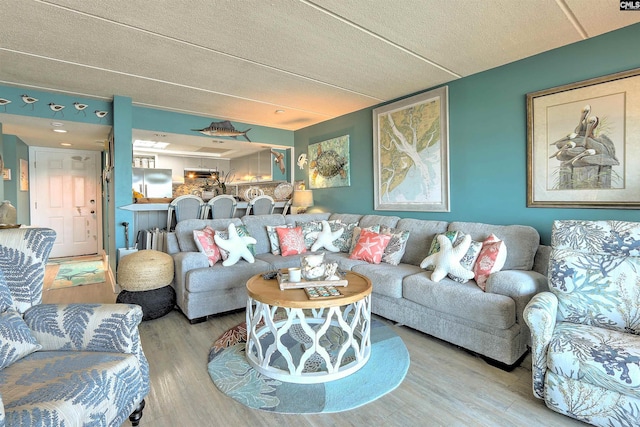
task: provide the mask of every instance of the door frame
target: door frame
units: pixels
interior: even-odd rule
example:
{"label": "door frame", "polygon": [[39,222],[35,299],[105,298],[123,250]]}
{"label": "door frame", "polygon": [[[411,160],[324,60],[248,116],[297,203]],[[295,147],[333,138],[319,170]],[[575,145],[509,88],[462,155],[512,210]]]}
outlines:
{"label": "door frame", "polygon": [[29,146],[29,182],[30,218],[34,218],[32,214],[35,210],[37,201],[37,189],[41,187],[37,181],[36,164],[36,154],[45,155],[48,153],[53,153],[69,155],[88,155],[95,156],[96,164],[95,173],[93,174],[96,184],[96,212],[97,254],[103,256],[105,255],[103,232],[103,205],[104,183],[101,176],[103,156],[101,151],[92,150],[62,149],[47,147]]}

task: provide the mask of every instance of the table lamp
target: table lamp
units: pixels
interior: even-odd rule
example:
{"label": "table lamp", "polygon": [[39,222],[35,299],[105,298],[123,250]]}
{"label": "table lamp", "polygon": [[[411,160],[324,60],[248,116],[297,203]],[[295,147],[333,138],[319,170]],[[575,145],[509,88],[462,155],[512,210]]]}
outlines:
{"label": "table lamp", "polygon": [[292,198],[293,198],[292,202],[292,206],[298,208],[296,212],[297,214],[305,213],[307,207],[313,206],[314,203],[312,190],[294,190]]}

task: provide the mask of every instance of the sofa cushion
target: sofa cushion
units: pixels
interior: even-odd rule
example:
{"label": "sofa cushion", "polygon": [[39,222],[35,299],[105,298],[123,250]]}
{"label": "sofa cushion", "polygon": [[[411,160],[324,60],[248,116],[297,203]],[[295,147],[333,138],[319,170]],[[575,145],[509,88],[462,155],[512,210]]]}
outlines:
{"label": "sofa cushion", "polygon": [[360,237],[360,235],[363,229],[377,233],[379,233],[380,227],[379,225],[374,225],[366,228],[362,228],[358,226],[354,227],[352,234],[352,237],[350,245],[349,254],[351,254],[355,249]]}
{"label": "sofa cushion", "polygon": [[477,285],[484,291],[486,288],[486,283],[490,274],[501,270],[504,265],[508,251],[503,241],[494,235],[492,233],[488,238],[483,241],[481,249],[473,269]]}
{"label": "sofa cushion", "polygon": [[436,234],[446,232],[448,223],[443,221],[422,220],[410,218],[403,218],[398,221],[396,229],[409,231],[409,236],[404,254],[402,258],[401,262],[411,264],[418,266],[427,255],[431,244]]}
{"label": "sofa cushion", "polygon": [[409,300],[433,310],[474,322],[501,329],[508,329],[516,323],[516,303],[511,297],[497,294],[485,293],[472,281],[465,283],[459,283],[447,278],[437,283],[430,280],[431,272],[423,272],[403,278],[403,297]]}
{"label": "sofa cushion", "polygon": [[215,243],[214,238],[215,234],[215,230],[214,230],[208,226],[201,230],[193,230],[194,239],[198,250],[206,255],[209,261],[209,264],[212,265],[219,261],[222,257],[220,250]]}
{"label": "sofa cushion", "polygon": [[[482,242],[478,242],[471,240],[469,248],[466,253],[460,261],[460,265],[467,270],[473,271],[474,266],[482,248]],[[465,279],[454,275],[450,273],[446,276],[460,283],[465,283],[470,279]],[[457,244],[467,235],[463,233],[459,233],[456,243]]]}
{"label": "sofa cushion", "polygon": [[138,403],[138,393],[144,386],[138,358],[132,354],[97,352],[78,352],[41,351],[31,354],[3,370],[0,379],[0,392],[4,404],[6,426],[44,426],[123,425]]}
{"label": "sofa cushion", "polygon": [[360,260],[351,259],[348,253],[336,252],[338,253],[328,252],[325,255],[325,263],[338,263],[338,268],[344,271],[354,270],[352,269],[358,265],[365,265],[369,264],[366,261]]}
{"label": "sofa cushion", "polygon": [[280,251],[282,256],[289,256],[303,253],[307,251],[301,227],[282,228],[280,227],[276,229],[280,246]]}
{"label": "sofa cushion", "polygon": [[278,228],[290,228],[293,226],[287,225],[279,225],[275,226],[267,225],[265,226],[270,246],[270,252],[274,255],[280,255],[281,253],[280,242],[279,237],[277,231]]}
{"label": "sofa cushion", "polygon": [[266,225],[273,226],[286,225],[285,218],[282,214],[271,214],[269,215],[247,215],[242,218],[242,223],[247,226],[249,234],[257,240],[255,248],[255,255],[263,254],[271,251],[270,241],[267,235]]}
{"label": "sofa cushion", "polygon": [[359,214],[337,213],[332,213],[329,218],[329,220],[336,220],[341,222],[345,224],[353,223],[358,224],[363,215]]}
{"label": "sofa cushion", "polygon": [[269,253],[264,254],[256,255],[256,261],[260,260],[269,264],[268,270],[271,271],[286,268],[296,267],[300,267],[301,263],[301,254],[288,256],[276,255]]}
{"label": "sofa cushion", "polygon": [[191,293],[206,292],[238,288],[246,285],[247,280],[256,274],[263,273],[271,269],[269,264],[259,259],[255,259],[254,263],[249,263],[244,260],[240,260],[236,264],[224,267],[220,262],[214,265],[215,266],[194,269],[187,272],[187,279],[185,283],[186,290]]}
{"label": "sofa cushion", "polygon": [[[236,232],[239,237],[252,237],[249,233],[245,225],[241,225],[237,226],[234,224]],[[215,242],[215,236],[219,236],[220,239],[229,240],[229,233],[228,228],[225,230],[214,230],[214,244]],[[246,239],[242,239],[246,241],[246,246],[249,250],[251,254],[255,256],[255,243],[252,243]],[[220,247],[218,247],[220,254],[222,260],[227,260],[230,252]]]}
{"label": "sofa cushion", "polygon": [[225,250],[227,253],[227,259],[223,261],[222,265],[226,267],[233,265],[239,261],[241,257],[250,263],[253,263],[255,258],[254,254],[249,247],[250,246],[256,244],[256,239],[248,235],[244,226],[238,226],[238,229],[234,224],[230,224],[225,238],[225,232],[217,230],[214,236],[214,240],[222,254]]}
{"label": "sofa cushion", "polygon": [[[312,247],[316,242],[323,228],[323,221],[327,220],[322,220],[320,221],[308,221],[304,222],[296,221],[296,226],[302,227],[302,232],[306,249],[311,250]],[[338,237],[341,239],[345,229],[344,225],[336,221],[332,220],[327,222],[329,225],[332,232],[342,229],[342,234]],[[335,244],[337,245],[340,243],[336,242]],[[345,243],[341,243],[342,246]]]}
{"label": "sofa cushion", "polygon": [[439,236],[443,236],[447,238],[452,244],[457,241],[458,237],[458,231],[447,231],[443,233],[439,233],[434,236],[426,256],[424,260],[420,263],[421,267],[429,271],[433,271],[435,268],[435,263],[425,264],[426,258],[432,256],[441,251],[441,245],[440,241]]}
{"label": "sofa cushion", "polygon": [[175,231],[175,235],[179,245],[181,252],[199,252],[193,236],[193,230],[201,230],[208,226],[215,230],[227,230],[230,222],[238,226],[243,225],[239,218],[224,219],[204,220],[196,219],[192,219],[180,221],[176,224]]}
{"label": "sofa cushion", "polygon": [[474,277],[474,273],[466,269],[460,265],[460,261],[466,253],[471,243],[471,239],[469,235],[465,235],[461,242],[454,246],[446,234],[439,234],[437,237],[439,250],[425,258],[419,267],[427,269],[433,265],[433,272],[430,279],[437,283],[449,274],[466,279],[470,279]]}
{"label": "sofa cushion", "polygon": [[304,222],[315,221],[328,220],[331,214],[326,212],[318,212],[314,213],[295,214],[287,215],[285,217],[286,224],[292,225],[296,225],[297,222]]}
{"label": "sofa cushion", "polygon": [[11,309],[0,313],[0,370],[10,365],[24,357],[40,349],[41,347],[31,333],[31,332],[19,313]]}
{"label": "sofa cushion", "polygon": [[359,225],[361,228],[365,228],[377,225],[395,228],[400,218],[396,216],[378,215],[363,215],[359,221]]}
{"label": "sofa cushion", "polygon": [[371,263],[380,264],[385,249],[391,239],[390,235],[382,234],[367,230],[362,230],[357,243],[353,251],[349,258],[363,260]]}
{"label": "sofa cushion", "polygon": [[561,376],[586,382],[607,389],[614,389],[620,392],[640,399],[640,337],[632,334],[586,325],[567,322],[558,322],[549,345],[547,361],[549,370]]}
{"label": "sofa cushion", "polygon": [[378,264],[370,264],[366,263],[353,266],[352,270],[364,275],[370,279],[373,287],[372,292],[376,294],[384,295],[393,298],[402,298],[402,293],[403,279],[408,276],[418,273],[422,270],[417,266],[409,264],[400,264],[396,266],[384,263]]}
{"label": "sofa cushion", "polygon": [[490,234],[494,234],[499,238],[504,241],[508,251],[507,257],[503,269],[508,270],[531,270],[533,266],[534,258],[540,242],[540,237],[538,231],[532,227],[520,225],[493,225],[480,223],[464,222],[453,222],[449,224],[448,230],[454,231],[455,230],[470,234],[473,240],[478,241],[484,241]]}
{"label": "sofa cushion", "polygon": [[392,265],[397,265],[399,264],[406,249],[406,245],[410,234],[410,232],[406,230],[398,230],[398,229],[385,226],[381,226],[380,231],[381,234],[387,234],[391,236],[390,240],[384,251],[381,261]]}

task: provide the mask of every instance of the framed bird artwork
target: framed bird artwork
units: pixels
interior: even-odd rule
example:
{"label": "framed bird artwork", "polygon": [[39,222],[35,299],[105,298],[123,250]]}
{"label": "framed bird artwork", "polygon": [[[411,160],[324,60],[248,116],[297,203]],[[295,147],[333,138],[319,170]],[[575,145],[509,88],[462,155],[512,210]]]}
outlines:
{"label": "framed bird artwork", "polygon": [[548,89],[527,94],[527,206],[532,207],[637,209],[640,205],[640,177],[635,170],[640,158],[640,135],[636,121],[640,114],[640,68]]}

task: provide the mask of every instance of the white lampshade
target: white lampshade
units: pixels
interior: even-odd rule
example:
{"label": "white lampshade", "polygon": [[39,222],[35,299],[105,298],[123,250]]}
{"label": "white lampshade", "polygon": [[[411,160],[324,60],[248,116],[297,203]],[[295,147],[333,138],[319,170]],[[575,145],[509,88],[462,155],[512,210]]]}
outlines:
{"label": "white lampshade", "polygon": [[312,190],[295,190],[293,193],[293,198],[292,205],[298,207],[308,207],[313,206],[314,203],[313,198],[313,194]]}

